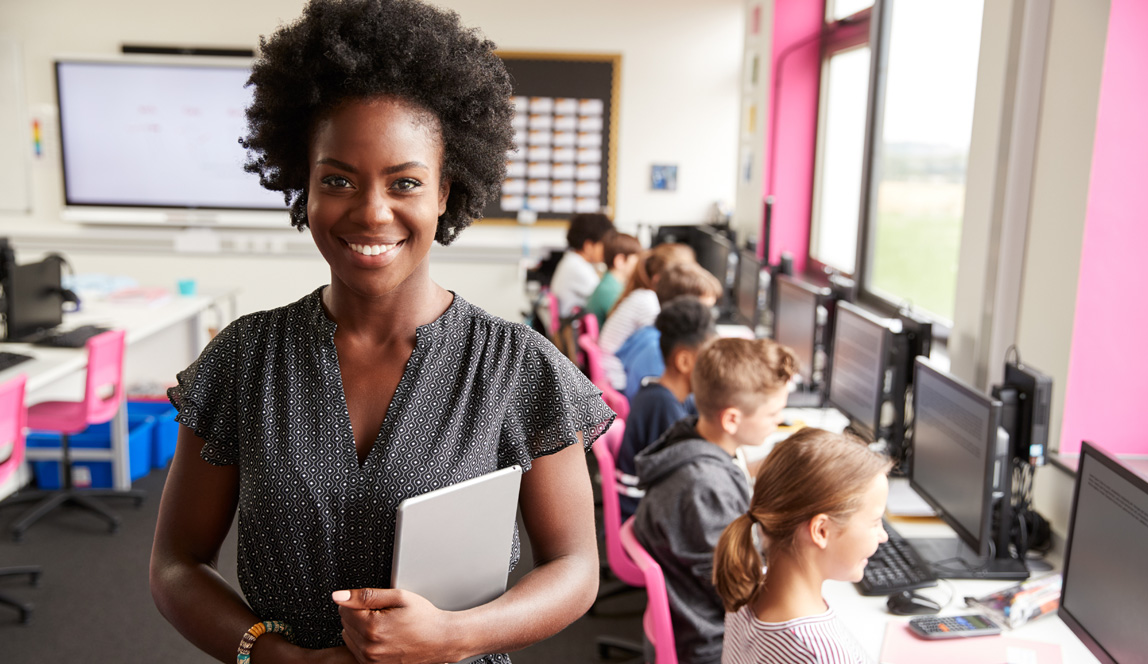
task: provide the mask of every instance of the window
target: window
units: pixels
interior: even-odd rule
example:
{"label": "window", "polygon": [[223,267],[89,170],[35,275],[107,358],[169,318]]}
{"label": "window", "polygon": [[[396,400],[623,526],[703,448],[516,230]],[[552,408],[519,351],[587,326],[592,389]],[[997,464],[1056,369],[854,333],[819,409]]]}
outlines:
{"label": "window", "polygon": [[953,318],[968,152],[970,143],[981,25],[982,0],[938,3],[932,0],[897,0],[892,9],[881,137],[875,144],[873,192],[871,254],[864,284],[871,293],[896,303],[908,302],[948,322]]}
{"label": "window", "polygon": [[810,255],[821,263],[851,275],[855,270],[865,137],[865,109],[867,105],[869,84],[870,50],[868,46],[860,46],[832,55],[824,69],[819,148],[815,181],[813,214],[815,221],[811,228]]}
{"label": "window", "polygon": [[947,325],[953,317],[967,159],[971,133],[983,0],[907,0],[867,2],[860,0],[831,0],[822,47],[822,81],[809,252],[813,267],[845,273],[857,279],[864,299],[889,308],[910,305]]}

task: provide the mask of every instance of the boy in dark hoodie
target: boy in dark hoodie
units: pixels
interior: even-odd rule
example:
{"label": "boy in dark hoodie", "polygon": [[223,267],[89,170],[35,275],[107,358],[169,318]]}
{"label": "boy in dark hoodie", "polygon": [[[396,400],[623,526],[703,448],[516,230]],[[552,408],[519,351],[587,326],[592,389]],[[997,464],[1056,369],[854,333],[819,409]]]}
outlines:
{"label": "boy in dark hoodie", "polygon": [[778,427],[788,394],[788,383],[797,370],[797,359],[789,349],[769,340],[726,338],[712,342],[699,353],[691,376],[698,415],[678,421],[659,440],[636,456],[637,475],[645,492],[634,518],[635,536],[661,567],[665,576],[678,656],[680,664],[721,664],[725,610],[712,582],[713,551],[724,528],[748,509],[752,483],[738,448],[745,445],[759,446]]}

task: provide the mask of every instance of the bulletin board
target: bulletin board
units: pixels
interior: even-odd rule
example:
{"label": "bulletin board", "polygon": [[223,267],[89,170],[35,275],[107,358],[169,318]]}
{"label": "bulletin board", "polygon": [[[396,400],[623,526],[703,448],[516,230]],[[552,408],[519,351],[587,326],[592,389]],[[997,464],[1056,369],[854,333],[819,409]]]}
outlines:
{"label": "bulletin board", "polygon": [[615,195],[618,112],[621,56],[616,54],[593,54],[514,52],[499,51],[512,80],[516,112],[514,120],[516,148],[507,153],[507,176],[499,194],[484,209],[484,219],[496,221],[515,221],[521,209],[536,212],[538,220],[564,220],[578,212],[604,212],[612,215]]}

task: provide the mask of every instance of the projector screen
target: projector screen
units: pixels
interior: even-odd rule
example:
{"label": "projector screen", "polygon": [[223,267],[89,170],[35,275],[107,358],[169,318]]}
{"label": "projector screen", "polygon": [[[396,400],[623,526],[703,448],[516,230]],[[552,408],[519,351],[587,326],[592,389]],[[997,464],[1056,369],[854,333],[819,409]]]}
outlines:
{"label": "projector screen", "polygon": [[246,132],[245,109],[252,97],[252,89],[244,87],[249,74],[249,61],[207,62],[196,59],[174,62],[58,60],[56,66],[65,197],[68,206],[97,206],[222,209],[227,210],[287,210],[281,193],[262,189],[257,176],[243,171],[246,152],[237,142]]}

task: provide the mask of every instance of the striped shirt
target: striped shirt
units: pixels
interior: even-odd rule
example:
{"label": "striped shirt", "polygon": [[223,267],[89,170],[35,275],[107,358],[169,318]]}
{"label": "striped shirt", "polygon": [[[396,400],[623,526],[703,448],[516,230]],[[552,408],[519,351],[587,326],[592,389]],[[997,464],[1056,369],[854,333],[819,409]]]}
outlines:
{"label": "striped shirt", "polygon": [[745,605],[736,612],[726,614],[722,664],[872,664],[873,660],[862,649],[831,608],[822,614],[778,623],[766,623],[756,617],[750,605]]}

